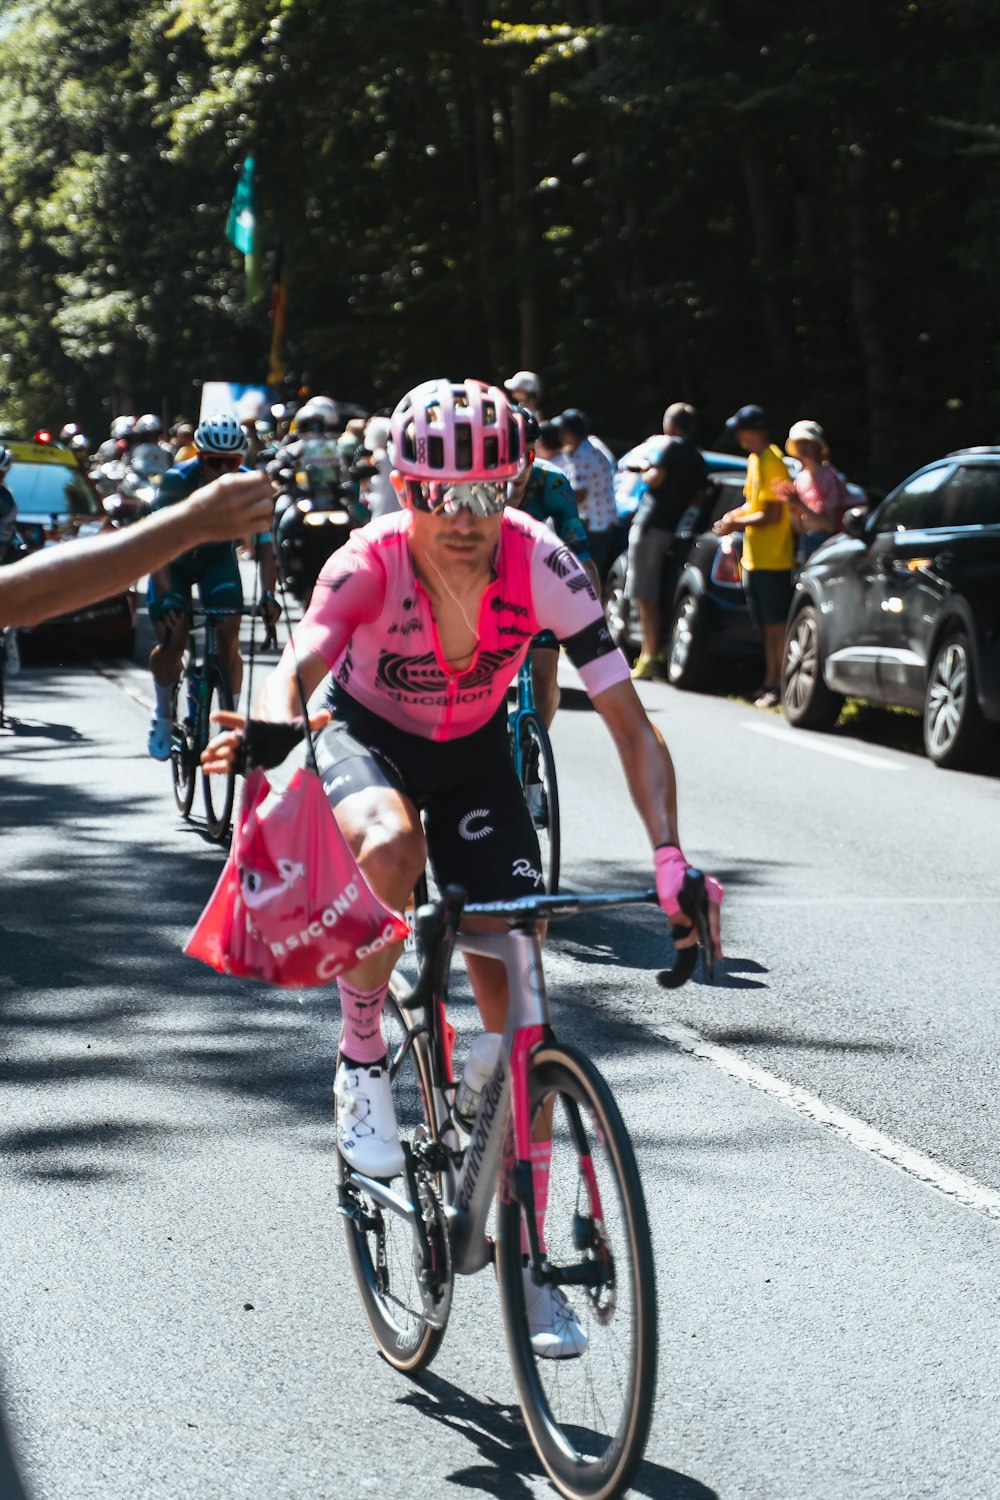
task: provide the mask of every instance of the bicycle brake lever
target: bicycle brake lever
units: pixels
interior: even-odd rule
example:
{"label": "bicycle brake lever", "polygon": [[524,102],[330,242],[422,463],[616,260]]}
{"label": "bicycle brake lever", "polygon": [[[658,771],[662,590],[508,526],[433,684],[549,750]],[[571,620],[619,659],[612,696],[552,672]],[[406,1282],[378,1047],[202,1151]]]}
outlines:
{"label": "bicycle brake lever", "polygon": [[[657,977],[661,987],[669,989],[678,988],[692,976],[696,967],[699,948],[702,952],[706,980],[714,984],[714,953],[708,921],[708,907],[704,874],[695,868],[688,868],[677,901],[684,915],[689,918],[697,933],[697,943],[677,950],[677,957],[673,968],[660,971]],[[690,928],[672,925],[672,935],[675,942],[690,932]]]}

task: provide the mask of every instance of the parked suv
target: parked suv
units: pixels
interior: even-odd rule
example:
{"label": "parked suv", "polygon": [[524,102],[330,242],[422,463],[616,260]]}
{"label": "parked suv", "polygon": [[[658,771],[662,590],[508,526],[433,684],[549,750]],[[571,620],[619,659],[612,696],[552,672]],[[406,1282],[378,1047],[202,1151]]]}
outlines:
{"label": "parked suv", "polygon": [[985,759],[1000,723],[1000,447],[962,450],[923,468],[892,492],[873,513],[847,512],[843,534],[825,544],[801,571],[790,613],[783,673],[784,714],[792,726],[830,728],[848,695],[922,711],[927,756],[940,766],[976,765]]}

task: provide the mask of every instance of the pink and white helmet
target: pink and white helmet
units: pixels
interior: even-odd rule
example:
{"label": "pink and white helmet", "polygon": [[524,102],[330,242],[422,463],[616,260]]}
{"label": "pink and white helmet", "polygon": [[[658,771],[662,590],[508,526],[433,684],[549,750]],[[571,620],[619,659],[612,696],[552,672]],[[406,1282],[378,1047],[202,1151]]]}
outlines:
{"label": "pink and white helmet", "polygon": [[501,388],[471,379],[456,383],[443,379],[426,380],[405,395],[391,416],[392,457],[396,470],[408,480],[505,481],[514,478],[522,467],[526,449],[524,419]]}

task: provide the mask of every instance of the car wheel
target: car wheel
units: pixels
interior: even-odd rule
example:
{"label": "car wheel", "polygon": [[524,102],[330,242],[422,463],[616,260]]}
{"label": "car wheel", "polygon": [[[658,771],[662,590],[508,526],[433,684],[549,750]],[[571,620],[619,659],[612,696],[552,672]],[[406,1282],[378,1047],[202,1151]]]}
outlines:
{"label": "car wheel", "polygon": [[784,716],[795,728],[828,729],[833,726],[843,706],[844,696],[831,691],[824,682],[816,612],[812,606],[804,606],[795,617],[790,626],[786,640],[782,678],[782,704]]}
{"label": "car wheel", "polygon": [[630,618],[631,606],[626,594],[626,560],[624,555],[618,558],[608,573],[603,592],[603,605],[608,628],[615,645],[627,653],[630,648]]}
{"label": "car wheel", "polygon": [[676,605],[670,627],[667,664],[667,678],[672,685],[683,690],[697,690],[704,683],[707,667],[707,652],[704,639],[705,632],[699,599],[693,594],[685,592]]}
{"label": "car wheel", "polygon": [[949,768],[974,765],[981,759],[990,738],[989,728],[981,713],[976,695],[972,656],[967,636],[957,629],[946,635],[937,648],[928,677],[923,717],[924,744],[927,755],[938,766]]}

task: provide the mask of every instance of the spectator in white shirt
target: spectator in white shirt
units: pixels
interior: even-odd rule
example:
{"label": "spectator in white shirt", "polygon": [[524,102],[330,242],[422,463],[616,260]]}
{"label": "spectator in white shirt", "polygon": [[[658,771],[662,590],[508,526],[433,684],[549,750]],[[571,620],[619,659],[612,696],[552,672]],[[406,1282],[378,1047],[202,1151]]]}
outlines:
{"label": "spectator in white shirt", "polygon": [[614,466],[589,436],[589,424],[585,414],[577,409],[567,409],[555,420],[563,445],[563,466],[573,490],[588,537],[593,560],[603,583],[618,537],[618,519],[614,488]]}

